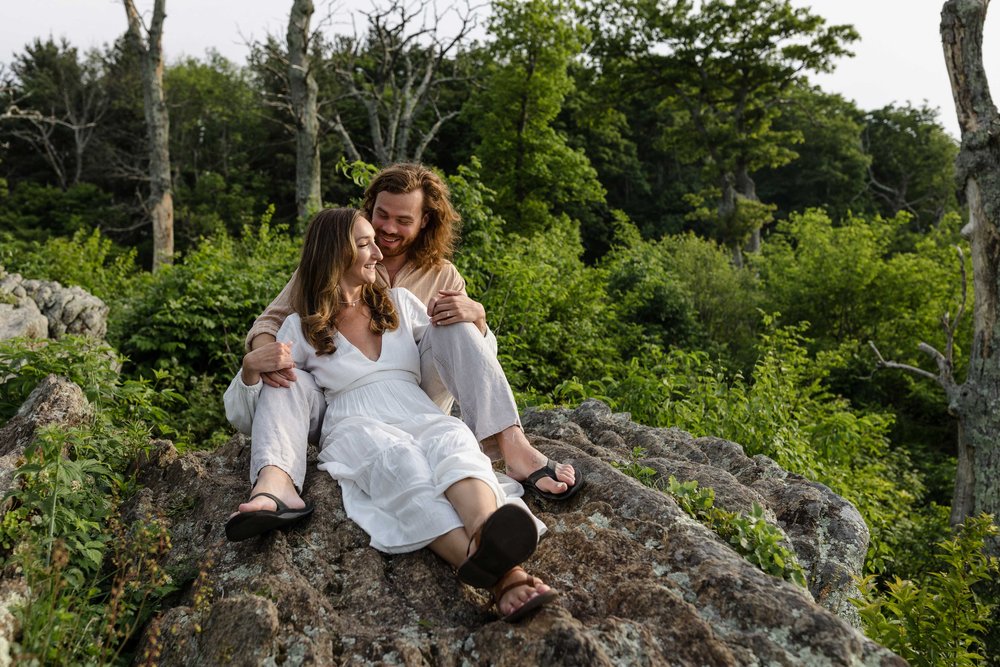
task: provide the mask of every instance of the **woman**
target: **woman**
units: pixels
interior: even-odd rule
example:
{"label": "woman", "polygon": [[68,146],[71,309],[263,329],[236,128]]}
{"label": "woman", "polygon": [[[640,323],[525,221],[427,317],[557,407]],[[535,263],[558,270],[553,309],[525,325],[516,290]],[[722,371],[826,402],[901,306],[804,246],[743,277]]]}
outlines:
{"label": "woman", "polygon": [[[514,621],[557,597],[555,591],[517,566],[533,553],[539,539],[535,520],[519,499],[508,499],[474,435],[462,421],[443,414],[419,387],[419,357],[417,342],[430,323],[423,304],[405,289],[389,290],[377,282],[376,264],[382,258],[371,223],[356,209],[327,209],[314,216],[307,231],[293,299],[294,312],[282,325],[277,339],[289,346],[296,367],[310,371],[327,398],[319,466],[340,482],[347,514],[369,534],[372,546],[386,553],[408,552],[427,546],[454,567],[463,583],[492,590],[496,607],[506,620]],[[236,514],[227,523],[227,533],[238,533],[248,514]]]}

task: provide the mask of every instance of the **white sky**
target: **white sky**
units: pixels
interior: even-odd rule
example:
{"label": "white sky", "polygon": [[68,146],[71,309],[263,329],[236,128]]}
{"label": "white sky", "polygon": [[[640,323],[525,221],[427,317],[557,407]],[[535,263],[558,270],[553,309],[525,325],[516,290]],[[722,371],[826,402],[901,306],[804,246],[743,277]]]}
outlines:
{"label": "white sky", "polygon": [[[825,91],[841,93],[867,111],[893,103],[928,104],[941,110],[940,119],[952,135],[958,136],[957,122],[938,34],[942,0],[791,0],[795,6],[808,6],[832,23],[851,23],[862,37],[854,46],[855,58],[842,60],[834,73],[813,78]],[[287,0],[168,0],[163,43],[169,60],[185,55],[201,56],[210,46],[237,63],[244,63],[247,52],[246,41],[263,38],[268,32],[283,36],[291,3]],[[35,37],[64,37],[82,50],[112,41],[125,30],[125,14],[120,0],[0,0],[0,62],[5,63]],[[991,74],[991,63],[1000,71],[1000,10],[986,20],[986,70]],[[349,9],[370,7],[370,0],[341,0],[333,6],[332,28],[338,31],[350,31]],[[152,0],[136,0],[141,11],[151,12]],[[317,16],[326,15],[328,4],[317,0]],[[447,0],[437,0],[441,6],[447,6]]]}

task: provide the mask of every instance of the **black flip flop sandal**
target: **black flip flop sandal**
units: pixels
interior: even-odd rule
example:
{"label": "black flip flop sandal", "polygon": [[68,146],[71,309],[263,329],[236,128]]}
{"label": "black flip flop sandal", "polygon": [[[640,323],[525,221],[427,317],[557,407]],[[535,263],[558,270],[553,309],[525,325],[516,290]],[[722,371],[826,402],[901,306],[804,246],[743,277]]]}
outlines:
{"label": "black flip flop sandal", "polygon": [[308,505],[301,509],[291,509],[275,496],[269,493],[263,492],[254,495],[250,500],[263,496],[268,498],[275,502],[277,511],[263,510],[239,513],[231,517],[226,523],[225,530],[227,538],[231,541],[242,541],[280,527],[285,526],[309,515],[315,510],[314,506]]}
{"label": "black flip flop sandal", "polygon": [[584,485],[584,478],[581,471],[575,468],[575,483],[567,488],[565,492],[559,494],[546,491],[537,487],[536,483],[542,479],[547,477],[556,481],[560,481],[556,475],[555,467],[557,463],[547,459],[546,465],[530,474],[525,480],[521,482],[524,488],[531,491],[544,499],[556,501],[563,501],[575,495]]}

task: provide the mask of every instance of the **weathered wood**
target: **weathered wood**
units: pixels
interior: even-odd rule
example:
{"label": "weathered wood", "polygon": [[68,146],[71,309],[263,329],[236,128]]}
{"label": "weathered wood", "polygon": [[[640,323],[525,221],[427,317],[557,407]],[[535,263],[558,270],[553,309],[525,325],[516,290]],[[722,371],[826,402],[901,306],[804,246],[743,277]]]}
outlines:
{"label": "weathered wood", "polygon": [[287,29],[288,65],[289,89],[296,130],[296,204],[299,217],[306,218],[321,207],[321,162],[319,146],[318,87],[312,68],[313,64],[309,51],[311,38],[310,20],[315,10],[313,0],[294,0]]}
{"label": "weathered wood", "polygon": [[169,114],[166,102],[163,81],[164,62],[162,47],[163,25],[165,17],[165,0],[155,0],[153,14],[149,28],[144,30],[142,22],[133,0],[123,0],[128,22],[128,37],[141,56],[145,118],[147,129],[149,162],[148,173],[150,182],[149,211],[153,224],[154,242],[153,271],[172,263],[174,250],[173,230],[174,222],[169,147]]}
{"label": "weathered wood", "polygon": [[969,222],[966,231],[971,245],[975,302],[973,313],[973,337],[967,379],[950,398],[949,408],[959,421],[959,460],[952,514],[953,525],[973,513],[988,512],[1000,517],[1000,360],[995,356],[1000,349],[1000,327],[996,318],[1000,298],[1000,234],[997,225],[1000,220],[1000,117],[991,96],[983,64],[982,42],[984,21],[990,0],[949,0],[943,5],[940,28],[945,57],[962,137],[960,152],[956,160],[956,183],[968,206]]}

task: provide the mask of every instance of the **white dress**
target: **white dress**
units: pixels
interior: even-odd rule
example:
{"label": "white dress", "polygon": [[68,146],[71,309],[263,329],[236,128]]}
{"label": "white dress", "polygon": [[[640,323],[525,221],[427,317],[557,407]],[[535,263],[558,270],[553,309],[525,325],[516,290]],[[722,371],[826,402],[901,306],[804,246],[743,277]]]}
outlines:
{"label": "white dress", "polygon": [[[506,493],[470,429],[460,420],[445,415],[420,388],[420,361],[417,343],[430,323],[424,305],[408,290],[396,288],[389,291],[399,317],[399,327],[383,334],[380,358],[372,361],[340,334],[335,334],[336,352],[319,356],[303,336],[298,314],[287,317],[276,338],[291,345],[296,367],[309,371],[325,394],[327,405],[320,442],[319,468],[328,472],[341,486],[347,514],[371,536],[371,546],[383,552],[398,553],[416,550],[463,524],[443,492],[455,482],[469,477],[483,480],[496,495],[498,506],[511,501],[524,507],[523,501]],[[535,519],[541,533],[545,527]]]}

